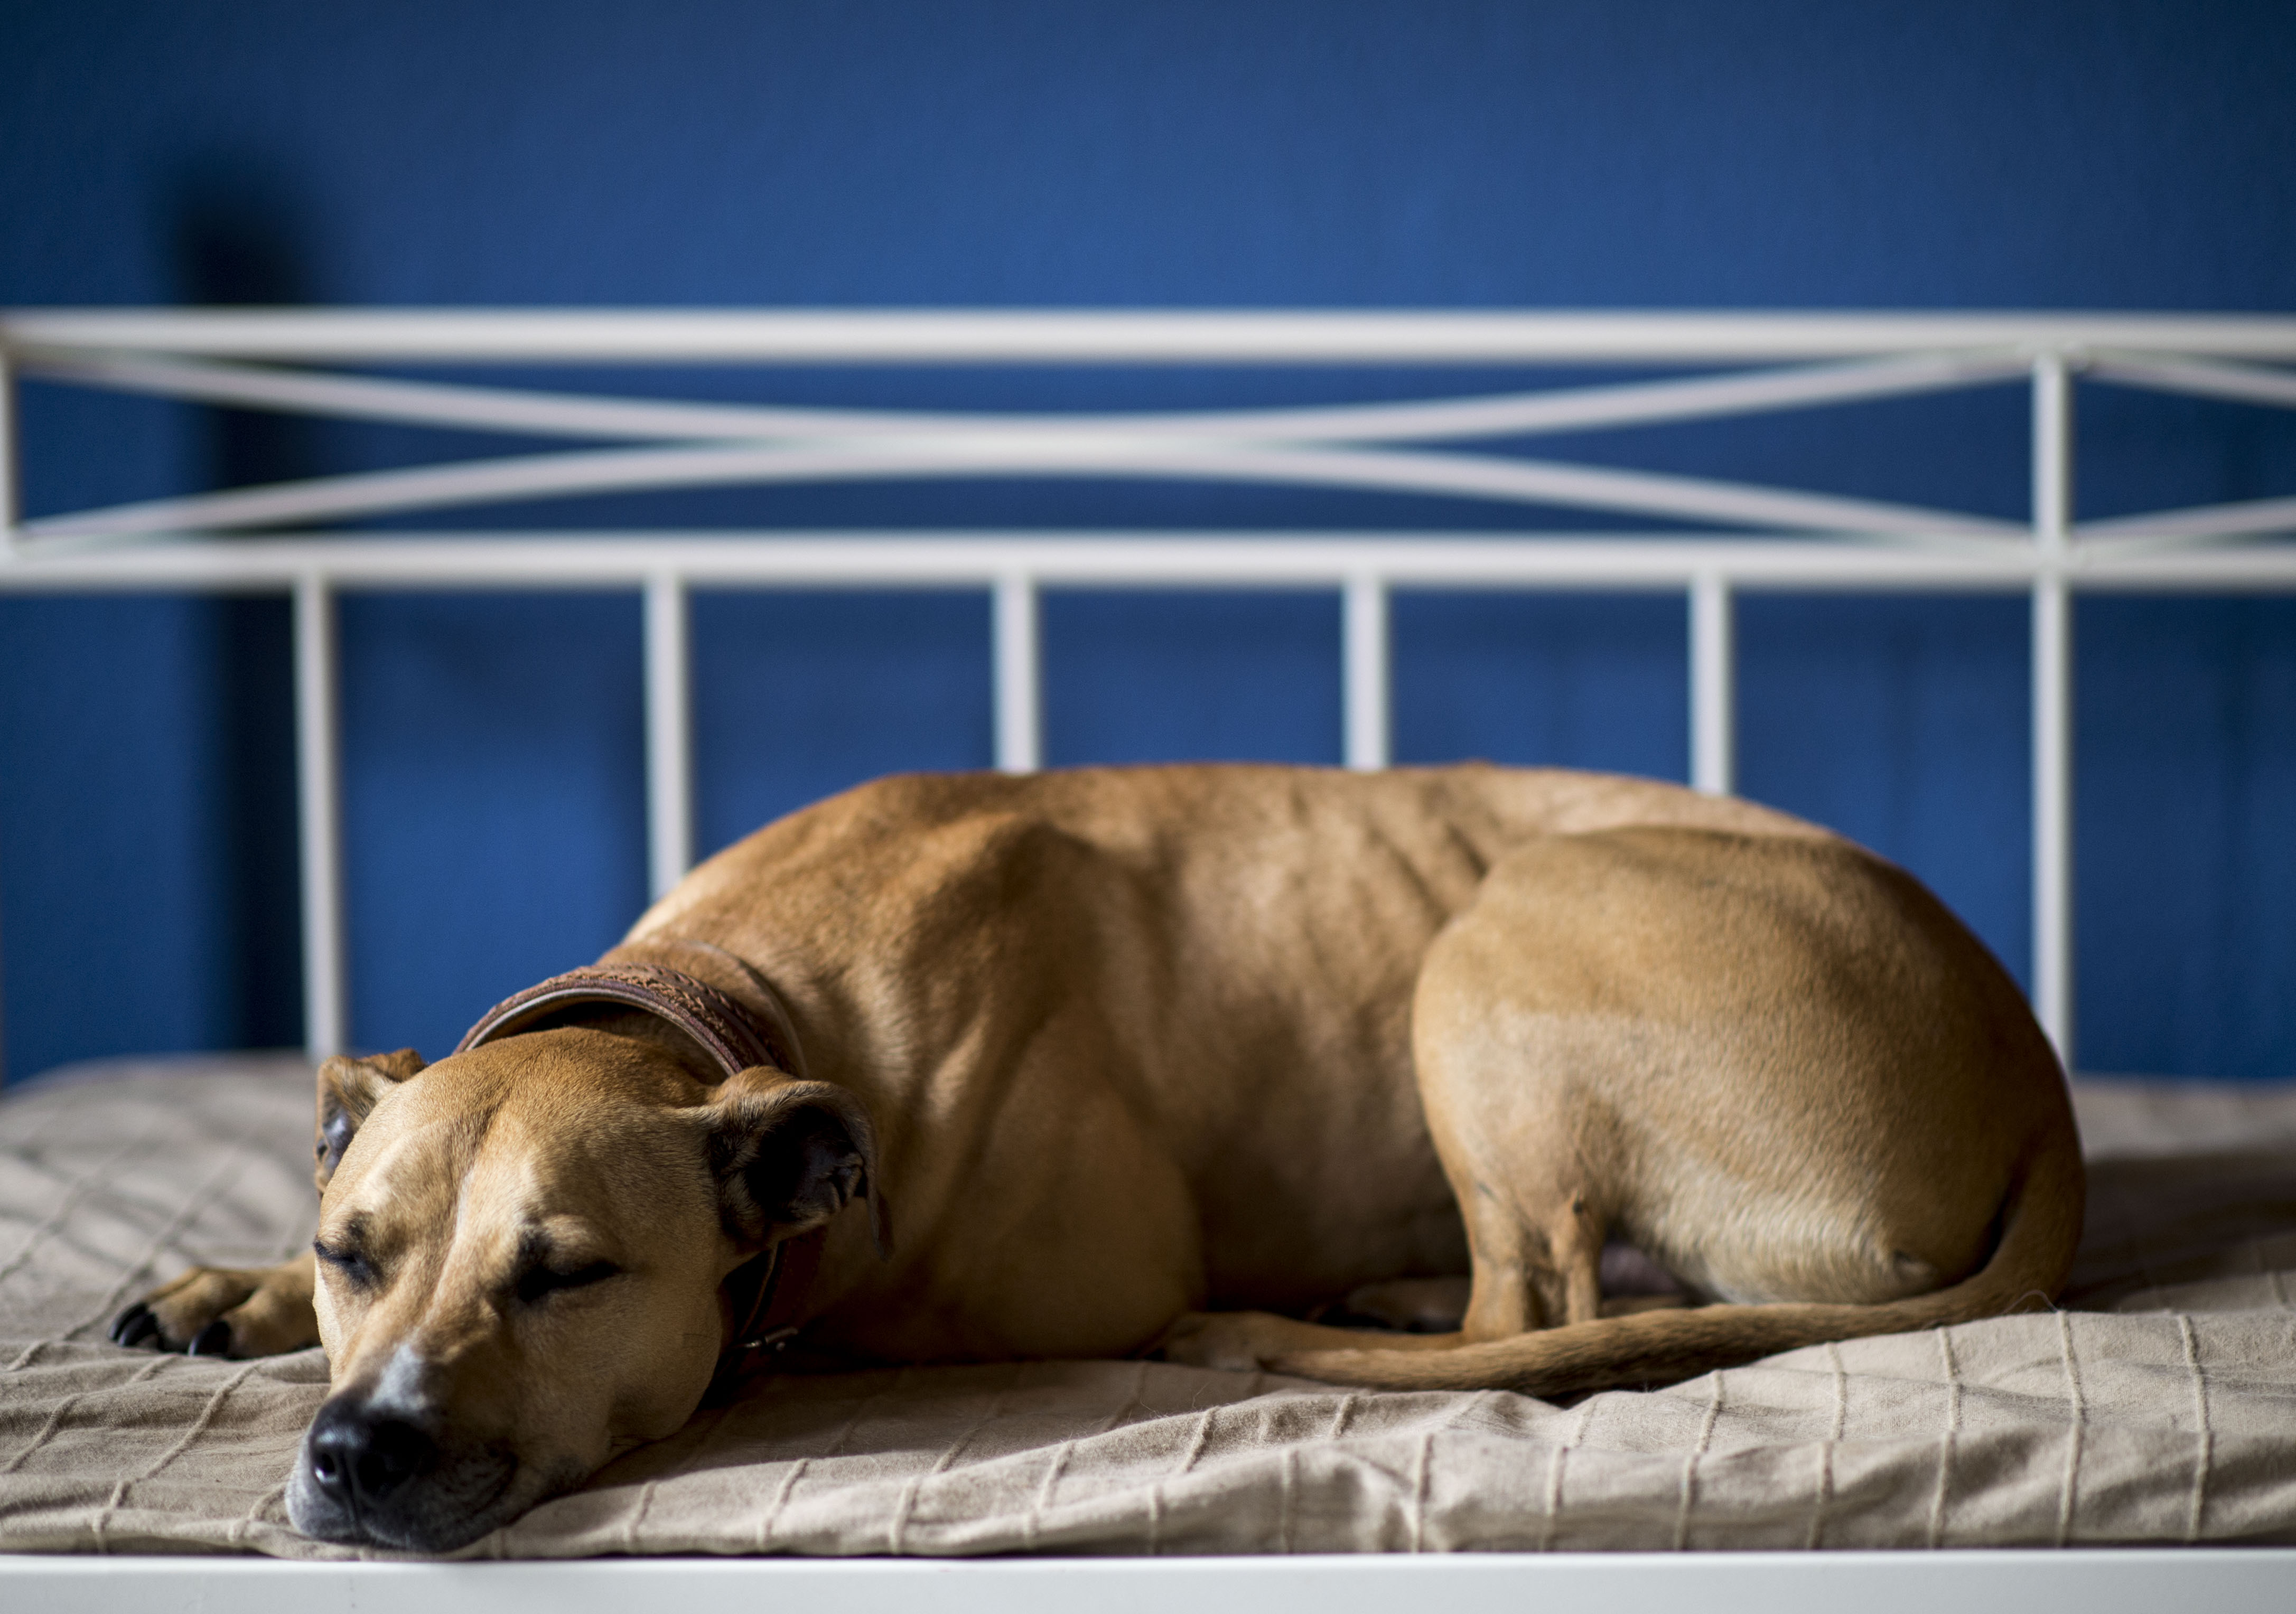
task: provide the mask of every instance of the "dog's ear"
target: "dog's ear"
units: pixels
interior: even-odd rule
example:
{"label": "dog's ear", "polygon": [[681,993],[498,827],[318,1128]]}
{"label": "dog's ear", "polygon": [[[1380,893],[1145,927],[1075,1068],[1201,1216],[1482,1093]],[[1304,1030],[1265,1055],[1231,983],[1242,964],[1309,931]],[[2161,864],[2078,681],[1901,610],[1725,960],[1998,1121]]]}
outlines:
{"label": "dog's ear", "polygon": [[315,1127],[316,1185],[324,1191],[355,1132],[384,1092],[423,1070],[426,1062],[415,1050],[407,1047],[393,1053],[363,1058],[332,1056],[318,1069]]}
{"label": "dog's ear", "polygon": [[790,1236],[825,1225],[855,1199],[867,1199],[873,1213],[872,1230],[881,1258],[891,1255],[891,1223],[879,1184],[875,1135],[867,1109],[852,1091],[835,1084],[800,1080],[762,1066],[743,1071],[716,1087],[705,1110],[710,1164],[719,1188],[721,1214],[728,1232],[744,1247],[761,1248],[776,1233]]}

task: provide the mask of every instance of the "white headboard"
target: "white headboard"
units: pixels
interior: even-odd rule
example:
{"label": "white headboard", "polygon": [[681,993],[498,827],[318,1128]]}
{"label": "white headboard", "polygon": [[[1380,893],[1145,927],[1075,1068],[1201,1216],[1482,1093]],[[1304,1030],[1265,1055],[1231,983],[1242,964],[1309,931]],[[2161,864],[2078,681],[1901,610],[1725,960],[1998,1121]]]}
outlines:
{"label": "white headboard", "polygon": [[[644,592],[650,879],[659,893],[692,859],[686,592],[697,584],[977,586],[994,594],[996,761],[1019,771],[1039,763],[1038,590],[1048,585],[1330,587],[1344,595],[1345,756],[1357,768],[1388,761],[1389,592],[1415,586],[1677,590],[1688,601],[1693,783],[1720,792],[1733,787],[1733,591],[1741,587],[2011,592],[2030,594],[2036,1009],[2061,1051],[2071,1055],[2071,590],[2296,590],[2296,544],[2295,498],[2074,520],[2071,379],[2296,408],[2296,318],[2112,315],[1367,313],[589,312],[122,309],[17,311],[0,319],[0,589],[287,590],[295,601],[306,1032],[315,1056],[341,1049],[346,1033],[333,599],[341,588],[627,586]],[[1147,534],[496,532],[379,537],[307,530],[332,520],[526,498],[686,487],[972,476],[1173,478],[1429,494],[1710,524],[1721,534]],[[1442,400],[1210,412],[1030,414],[750,406],[417,381],[359,373],[358,365],[410,365],[1381,366],[1458,369],[1461,395]],[[9,425],[17,376],[242,407],[543,436],[613,445],[296,481],[21,520]],[[2021,380],[2031,388],[2030,521],[1475,450],[1488,440],[1833,406]],[[1618,382],[1494,395],[1472,386],[1479,367],[1618,368]],[[1688,380],[1638,377],[1648,367],[1701,367]]]}

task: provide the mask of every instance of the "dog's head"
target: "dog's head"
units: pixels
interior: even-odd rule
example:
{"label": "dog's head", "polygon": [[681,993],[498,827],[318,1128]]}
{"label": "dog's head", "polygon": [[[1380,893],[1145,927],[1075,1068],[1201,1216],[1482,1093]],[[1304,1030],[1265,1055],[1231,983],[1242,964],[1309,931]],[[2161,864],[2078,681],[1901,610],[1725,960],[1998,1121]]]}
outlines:
{"label": "dog's head", "polygon": [[709,1087],[659,1042],[572,1027],[504,1038],[426,1067],[412,1051],[368,1060],[331,1059],[320,1070],[316,1150],[322,1197],[316,1307],[334,1384],[305,1438],[287,1500],[296,1528],[316,1538],[439,1553],[458,1547],[586,1478],[623,1446],[669,1435],[695,1410],[734,1325],[720,1290],[728,1274],[769,1246],[827,1223],[853,1199],[873,1195],[877,1161],[867,1111],[849,1090],[759,1067]]}

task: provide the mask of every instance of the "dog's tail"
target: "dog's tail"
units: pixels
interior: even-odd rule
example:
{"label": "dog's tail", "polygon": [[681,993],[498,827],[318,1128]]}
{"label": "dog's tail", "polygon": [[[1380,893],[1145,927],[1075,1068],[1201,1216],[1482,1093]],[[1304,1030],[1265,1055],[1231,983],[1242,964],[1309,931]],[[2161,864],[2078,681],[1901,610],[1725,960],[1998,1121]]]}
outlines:
{"label": "dog's tail", "polygon": [[1271,1370],[1351,1386],[1399,1389],[1505,1389],[1546,1397],[1617,1387],[1665,1383],[1820,1342],[1936,1327],[2049,1305],[2067,1276],[2083,1222],[2085,1180],[2077,1136],[2069,1125],[2047,1128],[2016,1175],[2000,1208],[1998,1242],[1984,1266],[1962,1282],[1925,1295],[1878,1304],[1721,1304],[1686,1309],[1653,1310],[1446,1348],[1316,1350],[1287,1354],[1267,1362]]}

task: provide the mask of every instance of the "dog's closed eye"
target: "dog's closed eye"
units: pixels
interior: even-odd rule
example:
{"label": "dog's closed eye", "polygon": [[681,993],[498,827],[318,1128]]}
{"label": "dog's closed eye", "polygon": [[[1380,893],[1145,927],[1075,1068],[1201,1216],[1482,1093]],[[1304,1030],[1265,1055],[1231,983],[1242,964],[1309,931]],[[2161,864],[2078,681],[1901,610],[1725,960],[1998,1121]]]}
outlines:
{"label": "dog's closed eye", "polygon": [[540,1261],[525,1268],[515,1282],[515,1293],[522,1303],[534,1304],[554,1292],[591,1286],[618,1274],[622,1270],[611,1262],[600,1260],[570,1271],[559,1271]]}
{"label": "dog's closed eye", "polygon": [[355,1246],[332,1248],[322,1241],[315,1240],[312,1248],[318,1259],[339,1273],[357,1289],[373,1288],[378,1281],[378,1274],[373,1266],[363,1251]]}

